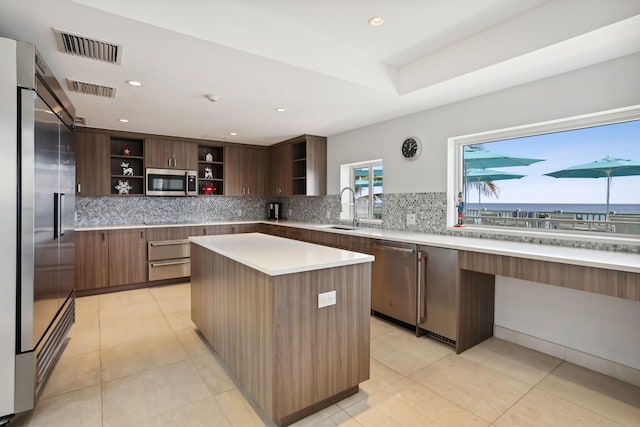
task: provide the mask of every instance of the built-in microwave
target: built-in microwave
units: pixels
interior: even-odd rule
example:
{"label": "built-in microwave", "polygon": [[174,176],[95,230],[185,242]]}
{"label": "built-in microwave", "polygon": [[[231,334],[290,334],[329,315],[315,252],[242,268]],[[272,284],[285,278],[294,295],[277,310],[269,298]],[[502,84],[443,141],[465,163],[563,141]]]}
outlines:
{"label": "built-in microwave", "polygon": [[153,196],[195,196],[198,194],[197,181],[197,171],[192,170],[166,169],[146,168],[146,195]]}

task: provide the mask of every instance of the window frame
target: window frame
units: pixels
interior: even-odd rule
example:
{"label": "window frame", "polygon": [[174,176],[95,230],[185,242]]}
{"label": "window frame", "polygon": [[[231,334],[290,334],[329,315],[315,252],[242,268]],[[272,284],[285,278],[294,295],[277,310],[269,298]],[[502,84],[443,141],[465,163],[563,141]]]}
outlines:
{"label": "window frame", "polygon": [[[355,170],[367,167],[369,170],[369,181],[372,185],[373,181],[373,167],[380,166],[383,171],[383,184],[384,182],[384,167],[382,159],[374,159],[376,160],[371,160],[346,164],[341,165],[341,189],[348,185],[355,193]],[[381,224],[383,219],[381,218],[373,218],[373,197],[371,197],[369,201],[369,207],[368,211],[369,215],[367,218],[359,217],[358,218],[356,206],[353,206],[353,214],[357,221],[362,223]],[[343,192],[341,202],[343,206],[352,204],[351,196],[350,192]],[[350,216],[348,211],[343,209],[340,215],[340,220],[353,220]],[[384,204],[384,199],[382,203]]]}
{"label": "window frame", "polygon": [[469,232],[481,232],[487,234],[492,234],[540,237],[547,237],[564,240],[583,240],[619,243],[638,243],[640,239],[632,237],[620,237],[600,232],[578,231],[566,231],[525,229],[505,226],[494,226],[490,227],[473,224],[465,224],[465,227],[454,227],[457,221],[457,194],[463,187],[463,151],[465,146],[517,138],[565,131],[631,121],[640,120],[640,104],[628,107],[554,120],[448,138],[447,155],[447,205],[446,226],[447,230],[455,230],[460,233]]}

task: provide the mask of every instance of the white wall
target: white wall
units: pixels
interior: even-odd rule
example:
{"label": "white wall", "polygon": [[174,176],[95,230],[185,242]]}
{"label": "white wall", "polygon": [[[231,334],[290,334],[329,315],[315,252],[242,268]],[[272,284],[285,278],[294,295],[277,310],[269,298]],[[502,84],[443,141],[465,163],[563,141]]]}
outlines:
{"label": "white wall", "polygon": [[627,366],[640,370],[640,333],[638,329],[640,322],[640,301],[628,300],[548,285],[516,279],[498,276],[496,280],[496,292],[495,325],[516,331]]}
{"label": "white wall", "polygon": [[[339,190],[339,164],[382,157],[384,164],[384,184],[386,193],[426,192],[445,192],[447,177],[447,138],[463,135],[591,113],[640,104],[640,54],[635,54],[605,63],[442,107],[328,137],[328,194],[336,194]],[[640,345],[637,330],[631,325],[639,325],[640,303],[628,301],[566,289],[545,286],[544,294],[536,298],[538,289],[534,286],[523,286],[512,279],[501,278],[498,282],[496,297],[497,315],[496,324],[612,361],[640,369]],[[401,140],[410,135],[418,136],[424,142],[421,156],[415,161],[402,160],[400,153]],[[552,330],[551,326],[557,322],[562,326]],[[541,307],[540,302],[554,302]]]}
{"label": "white wall", "polygon": [[[328,137],[328,169],[327,188],[328,194],[339,194],[339,164],[383,158],[385,173],[385,193],[422,192],[446,192],[446,161],[447,139],[451,137],[568,117],[640,104],[640,80],[638,74],[640,67],[640,54],[635,54],[598,65],[442,107],[335,135]],[[406,136],[417,136],[422,140],[423,148],[421,156],[412,162],[402,159],[400,152],[401,143]]]}
{"label": "white wall", "polygon": [[2,275],[0,282],[0,416],[13,413],[14,399],[15,327],[16,257],[15,240],[17,232],[15,208],[16,204],[17,172],[16,168],[17,150],[16,112],[17,100],[16,73],[16,45],[14,41],[0,38],[0,153],[0,171],[2,171],[2,184],[0,188],[0,248],[0,271]]}

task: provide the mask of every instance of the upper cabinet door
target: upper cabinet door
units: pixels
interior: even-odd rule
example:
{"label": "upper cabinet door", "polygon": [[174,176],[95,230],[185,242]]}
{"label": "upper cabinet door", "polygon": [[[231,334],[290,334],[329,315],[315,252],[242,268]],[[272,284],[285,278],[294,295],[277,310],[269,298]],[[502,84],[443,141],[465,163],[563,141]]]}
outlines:
{"label": "upper cabinet door", "polygon": [[109,135],[78,130],[75,136],[76,146],[76,191],[79,196],[104,196],[111,194],[110,183],[110,139]]}
{"label": "upper cabinet door", "polygon": [[268,174],[268,186],[266,192],[269,196],[286,197],[291,196],[292,192],[292,145],[287,143],[277,145],[269,149]]}
{"label": "upper cabinet door", "polygon": [[235,146],[227,146],[225,149],[225,195],[232,196],[253,196],[260,197],[265,195],[265,182],[267,171],[267,150],[262,148]]}
{"label": "upper cabinet door", "polygon": [[197,170],[197,144],[185,141],[175,141],[162,139],[148,138],[145,141],[145,167],[171,169],[178,169]]}

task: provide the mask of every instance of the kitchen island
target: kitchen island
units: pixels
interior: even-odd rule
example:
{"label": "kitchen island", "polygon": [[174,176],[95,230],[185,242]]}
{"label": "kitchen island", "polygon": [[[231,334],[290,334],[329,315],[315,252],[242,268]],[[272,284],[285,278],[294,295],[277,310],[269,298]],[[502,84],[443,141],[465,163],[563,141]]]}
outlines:
{"label": "kitchen island", "polygon": [[288,425],[357,391],[359,383],[369,378],[371,275],[372,256],[258,233],[191,237],[191,318],[205,338],[224,361],[239,383],[265,415],[279,425]]}

